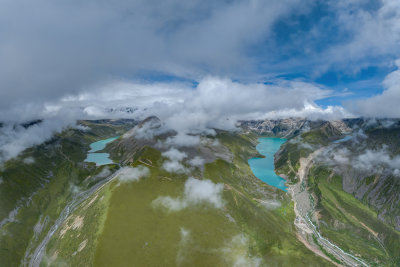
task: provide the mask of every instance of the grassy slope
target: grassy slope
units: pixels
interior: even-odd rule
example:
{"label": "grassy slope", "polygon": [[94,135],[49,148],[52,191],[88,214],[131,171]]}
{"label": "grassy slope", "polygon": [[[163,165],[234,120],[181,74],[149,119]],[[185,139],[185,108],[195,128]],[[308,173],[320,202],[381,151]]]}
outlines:
{"label": "grassy slope", "polygon": [[[376,265],[394,266],[399,265],[400,233],[378,219],[375,211],[364,201],[357,200],[354,196],[343,191],[342,182],[341,177],[336,175],[331,176],[331,172],[328,167],[315,167],[311,170],[309,184],[310,188],[318,197],[318,209],[323,223],[320,223],[320,229],[323,235],[344,249],[358,255]],[[294,175],[297,170],[300,158],[305,157],[312,151],[305,148],[298,144],[294,144],[287,142],[282,148],[276,159],[276,165],[278,173],[285,173],[293,182],[296,179]],[[328,145],[338,133],[330,133],[328,129],[316,129],[301,135],[303,141],[313,145],[316,148]],[[381,129],[370,133],[374,137],[370,140],[375,140],[373,144],[367,145],[372,148],[377,148],[379,143],[390,141],[392,144],[397,136],[395,133],[391,132],[389,137],[384,137],[385,140],[379,140],[379,136],[382,139]],[[366,226],[374,231],[380,233],[379,238],[384,240],[384,249],[367,229]],[[288,167],[290,163],[293,167],[294,171]],[[394,147],[390,145],[390,150]]]}
{"label": "grassy slope", "polygon": [[94,260],[95,251],[98,243],[97,241],[99,236],[102,232],[107,212],[111,192],[112,184],[107,184],[96,193],[85,201],[65,222],[56,232],[47,245],[47,253],[42,263],[42,266],[52,265],[53,266],[91,266]]}
{"label": "grassy slope", "polygon": [[282,174],[286,175],[290,182],[296,183],[297,179],[296,175],[300,164],[299,160],[308,156],[313,150],[309,147],[314,147],[314,149],[324,146],[328,145],[332,140],[339,139],[341,135],[339,132],[328,123],[324,123],[321,127],[304,133],[300,135],[302,143],[306,143],[310,146],[304,146],[300,143],[296,142],[287,142],[283,144],[275,159],[275,164],[276,172]]}
{"label": "grassy slope", "polygon": [[[335,243],[340,245],[344,250],[360,255],[369,262],[378,266],[395,266],[400,263],[400,258],[398,252],[400,249],[400,233],[385,224],[377,218],[377,214],[369,207],[356,199],[354,196],[343,191],[341,177],[337,175],[330,176],[331,172],[327,169],[323,167],[319,167],[311,169],[309,184],[318,197],[318,204],[317,209],[321,210],[321,218],[320,229],[323,235]],[[376,240],[368,228],[375,232],[379,233],[379,238],[384,240],[383,244],[385,248]]]}
{"label": "grassy slope", "polygon": [[[58,232],[49,247],[48,254],[53,255],[60,250],[65,254],[58,253],[57,261],[71,263],[79,262],[74,257],[92,258],[94,252],[90,249],[84,250],[69,257],[85,239],[96,238],[97,232],[91,230],[87,236],[86,224],[98,223],[94,229],[104,229],[98,240],[98,244],[94,257],[94,266],[125,266],[134,264],[138,266],[174,266],[178,265],[211,266],[232,266],[239,256],[254,255],[249,260],[259,257],[270,265],[324,266],[329,264],[309,251],[296,239],[293,224],[294,217],[292,204],[285,194],[266,185],[254,177],[247,163],[248,158],[257,154],[254,148],[254,141],[245,136],[224,133],[219,136],[219,140],[235,154],[234,162],[230,163],[220,160],[205,165],[203,174],[198,168],[190,174],[196,177],[209,179],[216,183],[226,184],[223,196],[225,203],[224,209],[217,209],[202,205],[175,212],[167,212],[164,208],[151,206],[152,201],[160,196],[181,197],[187,175],[170,174],[159,168],[164,160],[159,151],[148,147],[138,152],[136,156],[143,161],[150,160],[155,165],[151,168],[151,175],[137,182],[127,183],[116,186],[117,181],[101,192],[112,192],[108,202],[107,217],[103,227],[95,215],[79,211],[72,217],[85,216],[85,225],[80,229],[70,229],[67,235],[75,240],[60,237]],[[273,195],[283,204],[279,209],[268,210],[255,199],[270,199]],[[189,240],[182,240],[181,228],[189,232]],[[141,165],[136,161],[133,165]],[[247,237],[244,239],[237,238],[243,236]],[[70,248],[64,248],[70,244]]]}
{"label": "grassy slope", "polygon": [[[91,128],[87,133],[77,130],[67,130],[57,135],[51,140],[41,145],[26,150],[19,158],[6,162],[0,172],[3,182],[0,186],[0,220],[6,218],[10,212],[18,206],[20,207],[16,216],[16,221],[5,224],[0,230],[0,262],[9,266],[18,266],[30,241],[39,242],[62,210],[71,194],[71,185],[79,185],[90,174],[94,174],[99,171],[93,164],[84,164],[80,163],[86,158],[86,152],[89,148],[89,144],[96,140],[115,135],[117,131],[123,131],[125,126],[112,126],[105,124],[94,124],[87,122],[81,122]],[[46,217],[47,222],[41,235],[34,236],[34,227],[39,220],[43,223]],[[31,164],[25,164],[22,159],[32,157],[35,161]]]}
{"label": "grassy slope", "polygon": [[[248,158],[254,154],[254,146],[250,145],[251,138],[247,136],[236,136],[227,134],[220,139],[235,155],[233,165],[220,161],[208,166],[209,175],[206,168],[205,176],[208,176],[218,182],[223,182],[232,186],[233,190],[225,191],[224,197],[228,200],[228,208],[232,213],[240,228],[255,241],[260,254],[266,263],[273,265],[320,266],[330,264],[315,255],[296,239],[295,235],[293,203],[290,200],[287,194],[280,190],[270,187],[255,177],[247,163]],[[273,194],[282,203],[280,208],[271,210],[267,209],[254,199],[270,199]]]}
{"label": "grassy slope", "polygon": [[306,157],[312,152],[310,149],[300,147],[298,144],[294,144],[287,142],[282,145],[282,149],[279,151],[279,155],[275,161],[275,167],[277,173],[286,175],[290,183],[297,183],[297,177],[296,177],[298,169],[300,166],[299,158]]}

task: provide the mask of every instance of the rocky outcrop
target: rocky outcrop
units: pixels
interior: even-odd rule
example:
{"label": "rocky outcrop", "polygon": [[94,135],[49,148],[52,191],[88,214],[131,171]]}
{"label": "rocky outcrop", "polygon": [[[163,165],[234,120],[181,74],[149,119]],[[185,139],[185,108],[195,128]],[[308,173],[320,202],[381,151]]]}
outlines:
{"label": "rocky outcrop", "polygon": [[244,131],[249,132],[253,132],[259,135],[270,136],[274,136],[286,138],[290,138],[313,129],[317,129],[324,125],[328,125],[336,131],[342,134],[346,134],[351,132],[352,130],[345,121],[340,120],[338,121],[322,121],[324,120],[313,121],[302,118],[289,118],[287,119],[279,119],[273,120],[271,119],[259,120],[239,121],[238,124]]}
{"label": "rocky outcrop", "polygon": [[246,131],[250,132],[250,131],[260,135],[275,136],[285,137],[292,136],[308,128],[309,121],[305,119],[301,118],[291,118],[287,119],[269,120],[271,119],[261,120],[239,121],[239,126],[243,128]]}

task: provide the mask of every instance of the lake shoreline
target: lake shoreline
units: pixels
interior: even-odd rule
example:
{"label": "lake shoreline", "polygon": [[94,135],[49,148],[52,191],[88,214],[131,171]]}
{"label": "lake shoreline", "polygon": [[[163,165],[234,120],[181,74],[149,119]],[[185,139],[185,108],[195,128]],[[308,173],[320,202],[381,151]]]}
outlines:
{"label": "lake shoreline", "polygon": [[286,180],[275,173],[274,155],[278,151],[282,144],[286,142],[286,139],[281,138],[267,137],[261,137],[257,139],[259,143],[256,147],[257,151],[263,157],[255,157],[248,160],[248,163],[253,172],[256,177],[265,183],[269,185],[277,188],[283,191],[287,192]]}
{"label": "lake shoreline", "polygon": [[100,166],[114,163],[109,157],[109,153],[99,152],[100,151],[104,150],[107,144],[112,142],[119,138],[119,136],[115,136],[117,137],[113,137],[106,139],[97,141],[90,144],[90,149],[87,154],[87,158],[83,161],[87,162],[91,162],[96,163],[96,166]]}

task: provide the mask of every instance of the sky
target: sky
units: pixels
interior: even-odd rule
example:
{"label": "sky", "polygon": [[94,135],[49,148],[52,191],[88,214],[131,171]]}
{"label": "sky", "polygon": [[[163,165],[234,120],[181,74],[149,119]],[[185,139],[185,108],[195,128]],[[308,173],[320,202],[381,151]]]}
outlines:
{"label": "sky", "polygon": [[[178,128],[185,133],[212,128],[229,128],[235,119],[290,117],[307,117],[311,119],[337,119],[347,117],[400,117],[400,70],[400,2],[396,0],[211,0],[89,0],[85,1],[69,0],[0,0],[0,121],[7,125],[43,118],[47,127],[36,130],[46,137],[79,119],[156,115],[160,116],[173,128]],[[10,140],[20,135],[26,138],[27,132],[22,129],[16,132],[14,126],[3,127],[0,146],[10,145]],[[134,115],[119,112],[127,107],[135,109]]]}

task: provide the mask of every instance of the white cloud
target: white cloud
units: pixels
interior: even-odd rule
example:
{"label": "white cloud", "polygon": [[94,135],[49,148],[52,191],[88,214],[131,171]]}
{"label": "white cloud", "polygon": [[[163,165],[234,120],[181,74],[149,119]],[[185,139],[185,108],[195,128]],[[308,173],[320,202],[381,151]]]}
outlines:
{"label": "white cloud", "polygon": [[244,266],[249,267],[257,267],[262,265],[262,259],[256,256],[252,256],[249,250],[250,245],[249,240],[244,234],[240,234],[233,237],[230,241],[226,243],[226,247],[221,249],[221,253],[227,262],[228,262],[234,267],[240,267]]}
{"label": "white cloud", "polygon": [[[183,147],[192,146],[198,145],[200,142],[201,141],[199,136],[191,135],[186,134],[181,132],[178,132],[178,134],[172,137],[168,137],[166,141],[165,140],[165,144],[173,146],[179,146]],[[207,132],[208,129],[205,129],[203,130]]]}
{"label": "white cloud", "polygon": [[[313,69],[315,73],[321,74],[329,70],[337,70],[346,72],[351,75],[359,72],[362,68],[366,68],[370,66],[381,66],[386,65],[385,61],[391,58],[400,56],[400,52],[398,48],[400,44],[400,5],[398,0],[362,1],[337,0],[324,2],[327,13],[323,15],[321,21],[314,24],[310,31],[300,33],[304,35],[299,37],[299,44],[308,49],[307,58],[310,63],[309,67]],[[314,40],[324,45],[324,49],[315,49],[313,46]],[[304,58],[299,58],[298,66],[304,66]],[[332,37],[327,36],[327,33],[331,33]]]}
{"label": "white cloud", "polygon": [[209,180],[201,180],[190,178],[185,182],[185,192],[184,192],[186,199],[190,202],[194,204],[202,203],[203,202],[208,203],[216,208],[222,208],[223,204],[222,197],[221,195],[223,190],[223,184],[216,184]]}
{"label": "white cloud", "polygon": [[381,166],[388,167],[392,169],[399,169],[400,167],[400,156],[391,157],[385,148],[378,150],[366,150],[363,154],[359,155],[358,156],[354,162],[354,167],[360,169],[370,171],[376,170]]}
{"label": "white cloud", "polygon": [[[354,103],[348,102],[346,106],[351,110],[361,115],[369,117],[388,118],[400,118],[400,110],[399,106],[400,100],[400,59],[396,61],[397,70],[387,75],[383,82],[384,90],[381,94],[371,97],[366,99],[358,100]],[[399,21],[400,24],[400,18]]]}
{"label": "white cloud", "polygon": [[[201,80],[195,90],[191,89],[189,94],[180,101],[172,105],[168,105],[161,109],[154,108],[156,115],[163,119],[167,125],[180,133],[194,133],[203,132],[207,129],[213,128],[226,129],[235,129],[234,125],[237,119],[242,119],[258,117],[285,109],[291,109],[291,115],[295,116],[297,112],[301,112],[309,108],[309,103],[327,96],[332,92],[323,89],[315,85],[296,81],[291,82],[279,80],[274,83],[269,85],[261,84],[245,84],[215,77],[208,77]],[[292,95],[296,95],[295,99]]]}
{"label": "white cloud", "polygon": [[[297,68],[307,69],[306,62],[310,62],[312,71],[343,65],[356,72],[378,58],[378,63],[400,55],[400,4],[398,0],[383,0],[375,2],[338,0],[326,2],[320,20],[316,20],[310,29],[303,29],[296,20],[291,30],[299,29],[299,43],[290,44],[293,50],[304,46],[305,58],[289,54],[289,62],[273,56],[286,53],[286,47],[277,44],[278,48],[271,49],[267,43],[259,57],[249,52],[270,40],[271,33],[281,18],[286,22],[297,15],[309,15],[317,1],[284,0],[280,1],[187,1],[171,0],[151,2],[142,0],[130,1],[96,1],[55,3],[43,0],[0,1],[0,25],[8,25],[1,28],[0,55],[0,121],[7,123],[0,130],[0,161],[14,157],[26,148],[48,140],[54,133],[74,124],[76,119],[117,118],[143,118],[150,115],[158,115],[168,127],[177,131],[178,135],[167,140],[169,144],[185,146],[198,144],[199,139],[191,134],[212,132],[211,128],[233,129],[236,119],[277,118],[299,116],[315,119],[320,118],[335,119],[354,115],[400,117],[396,103],[400,102],[399,71],[394,72],[384,80],[385,91],[381,95],[346,106],[349,111],[339,106],[320,107],[315,101],[332,95],[333,92],[315,84],[297,80],[267,79],[280,74],[264,72],[265,65],[270,65],[273,71],[288,73],[292,71],[292,61],[297,61]],[[137,77],[147,73],[176,76],[197,82],[158,82],[150,83],[145,80],[126,81],[124,77]],[[41,125],[27,129],[11,129],[15,124],[38,118],[45,119]],[[323,42],[327,29],[338,29],[341,39]],[[151,137],[151,131],[143,129],[142,136]],[[135,108],[133,113],[122,112],[125,107]],[[312,40],[317,40],[317,50]],[[281,64],[281,70],[274,70]],[[254,69],[262,69],[261,74]],[[261,83],[246,82],[256,80]]]}
{"label": "white cloud", "polygon": [[25,164],[33,164],[35,161],[33,157],[26,157],[28,158],[24,158],[23,161]]}
{"label": "white cloud", "polygon": [[177,254],[176,259],[177,266],[182,266],[184,262],[185,258],[185,252],[188,248],[190,244],[189,244],[191,240],[191,235],[190,231],[185,229],[186,228],[181,227],[180,230],[181,239],[178,246],[178,250]]}
{"label": "white cloud", "polygon": [[188,171],[185,167],[181,162],[181,161],[187,157],[186,153],[180,151],[174,148],[171,148],[171,149],[167,151],[162,153],[162,157],[163,156],[169,159],[170,160],[165,161],[162,166],[166,171],[174,173],[187,173]]}
{"label": "white cloud", "polygon": [[343,148],[343,149],[336,150],[333,154],[333,160],[338,163],[341,164],[349,164],[351,154],[349,150],[347,148]]}
{"label": "white cloud", "polygon": [[[166,143],[170,145],[188,146],[198,144],[201,140],[193,134],[201,133],[215,135],[213,128],[229,130],[235,129],[236,119],[249,119],[270,117],[277,118],[292,116],[333,119],[352,116],[341,107],[334,107],[320,108],[314,101],[330,96],[332,92],[314,84],[297,81],[275,80],[270,84],[234,82],[228,79],[216,77],[206,77],[194,88],[185,84],[177,84],[175,90],[168,84],[147,84],[125,83],[123,87],[119,86],[117,81],[116,87],[112,83],[101,89],[99,93],[93,94],[88,93],[79,98],[83,106],[87,100],[93,105],[106,106],[113,102],[111,96],[104,100],[98,97],[104,91],[112,91],[115,99],[120,99],[119,95],[124,96],[124,101],[129,101],[140,109],[135,112],[135,116],[143,117],[155,115],[165,123],[165,127],[177,131],[177,135],[167,139]],[[92,99],[96,99],[96,103],[92,103]],[[157,92],[157,96],[154,95],[153,91]]]}
{"label": "white cloud", "polygon": [[373,173],[380,172],[384,169],[391,170],[394,175],[396,175],[399,173],[400,165],[400,156],[391,156],[387,150],[387,146],[382,148],[378,150],[367,149],[359,153],[353,152],[346,148],[334,149],[328,152],[332,157],[333,161],[337,163],[342,166],[349,165],[358,170],[363,171],[369,172]]}
{"label": "white cloud", "polygon": [[[337,118],[349,115],[342,107],[333,107],[321,108],[313,102],[330,95],[331,91],[313,84],[296,81],[274,80],[271,84],[235,82],[225,78],[213,77],[208,77],[200,80],[199,84],[195,87],[186,83],[154,83],[126,82],[116,81],[111,83],[103,84],[95,89],[89,89],[76,95],[65,97],[58,101],[46,103],[42,108],[34,105],[33,110],[28,110],[23,114],[35,114],[43,119],[43,122],[27,129],[21,127],[14,129],[14,124],[0,128],[3,136],[0,141],[0,148],[4,158],[8,159],[17,155],[27,147],[38,144],[48,139],[55,133],[75,124],[76,119],[123,118],[132,118],[143,119],[149,116],[155,115],[160,118],[161,122],[153,120],[129,133],[138,138],[153,138],[154,134],[159,134],[171,129],[176,131],[177,135],[167,139],[164,144],[174,146],[191,146],[199,144],[201,140],[197,134],[215,135],[214,128],[228,130],[236,129],[235,124],[238,119],[252,119],[270,117],[275,118],[291,116],[303,116],[313,118]],[[123,113],[107,112],[107,110],[123,107],[134,106],[133,113]]]}
{"label": "white cloud", "polygon": [[169,172],[173,173],[182,174],[187,173],[188,171],[183,164],[178,161],[165,161],[162,166],[162,168]]}
{"label": "white cloud", "polygon": [[263,205],[266,209],[273,210],[278,208],[281,207],[281,202],[277,200],[271,199],[266,199],[264,200],[260,200],[259,203]]}
{"label": "white cloud", "polygon": [[134,168],[130,167],[123,167],[123,168],[118,176],[118,180],[122,182],[130,182],[137,181],[141,178],[148,176],[150,173],[149,169],[147,167],[143,166],[139,166]]}
{"label": "white cloud", "polygon": [[189,160],[188,163],[193,166],[196,167],[200,167],[204,165],[205,161],[204,159],[198,156],[195,156],[195,157]]}
{"label": "white cloud", "polygon": [[76,129],[80,130],[84,132],[90,131],[91,130],[90,127],[84,125],[78,124],[76,125]]}
{"label": "white cloud", "polygon": [[142,139],[149,140],[153,139],[156,135],[160,134],[166,131],[166,130],[163,124],[159,119],[154,117],[149,117],[151,118],[147,118],[147,120],[136,126],[132,129],[124,134],[122,138],[128,138],[132,136],[133,136],[138,139]]}
{"label": "white cloud", "polygon": [[74,94],[88,86],[118,75],[125,76],[133,76],[140,71],[153,71],[188,77],[198,77],[210,72],[222,75],[235,72],[242,73],[251,70],[251,59],[243,52],[247,47],[268,36],[272,27],[278,18],[304,3],[299,0],[286,0],[270,2],[260,1],[208,1],[198,0],[188,1],[170,0],[150,2],[144,0],[126,1],[101,1],[89,0],[84,3],[70,2],[51,2],[40,0],[34,3],[27,0],[17,1],[5,0],[0,2],[0,24],[8,26],[1,29],[0,54],[2,61],[0,68],[0,106],[6,110],[13,105],[30,103],[43,100],[50,101],[69,94]]}
{"label": "white cloud", "polygon": [[315,149],[314,146],[308,143],[304,140],[303,140],[301,136],[298,136],[289,140],[289,143],[298,145],[300,147],[306,149],[313,150]]}
{"label": "white cloud", "polygon": [[185,183],[183,197],[177,198],[168,197],[168,196],[159,197],[153,201],[153,206],[161,206],[171,211],[179,211],[186,208],[203,204],[217,208],[222,208],[224,204],[221,196],[223,189],[223,184],[216,184],[209,180],[200,180],[190,177]]}
{"label": "white cloud", "polygon": [[187,157],[187,154],[178,150],[174,148],[171,148],[171,149],[167,151],[162,153],[162,156],[166,157],[171,160],[176,161],[181,161]]}
{"label": "white cloud", "polygon": [[[342,107],[333,107],[321,108],[313,102],[330,95],[330,91],[316,85],[297,81],[274,80],[272,84],[251,83],[247,84],[216,77],[208,77],[201,80],[195,88],[185,83],[139,83],[117,82],[105,84],[95,89],[88,90],[77,95],[66,97],[52,103],[46,103],[45,108],[38,113],[30,110],[23,113],[34,114],[43,118],[43,122],[26,129],[22,127],[14,129],[14,124],[6,125],[0,129],[3,135],[0,141],[0,149],[4,158],[8,159],[17,155],[27,147],[38,144],[50,138],[52,134],[74,125],[77,119],[121,118],[132,118],[143,119],[149,116],[155,115],[160,118],[161,122],[153,120],[132,132],[138,138],[153,138],[153,134],[158,134],[171,129],[175,130],[178,134],[167,139],[165,144],[175,146],[190,146],[199,144],[201,140],[197,134],[215,135],[213,128],[228,130],[236,129],[235,124],[238,119],[250,119],[270,117],[275,118],[294,116],[303,116],[313,118],[336,118],[350,115]],[[133,105],[135,108],[133,113],[123,113],[106,112],[112,108],[119,107]],[[34,109],[41,109],[36,105]]]}
{"label": "white cloud", "polygon": [[7,160],[16,156],[29,147],[40,144],[52,137],[54,133],[59,132],[66,128],[68,126],[74,126],[75,121],[64,120],[56,118],[58,119],[49,119],[37,124],[31,126],[27,128],[17,124],[11,123],[7,123],[0,128],[0,162]]}

